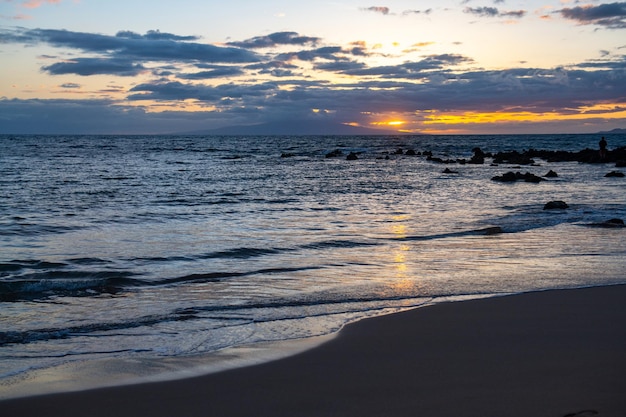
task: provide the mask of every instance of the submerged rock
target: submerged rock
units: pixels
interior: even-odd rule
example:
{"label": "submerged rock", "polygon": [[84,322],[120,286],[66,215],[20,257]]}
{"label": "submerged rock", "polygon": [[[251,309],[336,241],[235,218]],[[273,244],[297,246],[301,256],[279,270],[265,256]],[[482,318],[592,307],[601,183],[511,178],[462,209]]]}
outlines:
{"label": "submerged rock", "polygon": [[551,201],[545,204],[543,209],[545,210],[560,209],[565,209],[569,208],[568,204],[566,202],[558,200],[554,200],[556,201]]}
{"label": "submerged rock", "polygon": [[343,155],[343,153],[341,150],[337,149],[334,150],[326,154],[325,157],[328,158],[338,157]]}
{"label": "submerged rock", "polygon": [[358,157],[356,153],[352,152],[351,152],[347,155],[346,160],[358,160]]}
{"label": "submerged rock", "polygon": [[626,227],[626,225],[622,219],[617,218],[613,218],[608,220],[604,222],[596,223],[589,224],[589,226],[595,227],[610,228],[621,228]]}
{"label": "submerged rock", "polygon": [[558,175],[555,171],[551,170],[545,175],[545,177],[550,178],[557,178],[558,176]]}
{"label": "submerged rock", "polygon": [[458,171],[454,171],[449,169],[450,168],[447,168],[443,170],[442,173],[449,174],[458,174]]}
{"label": "submerged rock", "polygon": [[604,176],[608,178],[611,177],[620,177],[620,178],[625,176],[625,174],[619,171],[611,171]]}

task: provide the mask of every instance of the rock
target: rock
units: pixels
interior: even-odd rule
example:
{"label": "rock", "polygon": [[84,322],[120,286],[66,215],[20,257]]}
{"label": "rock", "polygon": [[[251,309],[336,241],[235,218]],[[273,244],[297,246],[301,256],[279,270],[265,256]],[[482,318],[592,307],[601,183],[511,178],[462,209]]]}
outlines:
{"label": "rock", "polygon": [[523,178],[525,182],[538,183],[542,181],[544,181],[544,179],[528,172],[525,175],[524,173],[524,178]]}
{"label": "rock", "polygon": [[358,160],[358,157],[356,153],[352,152],[351,152],[347,155],[346,160]]}
{"label": "rock", "polygon": [[550,170],[545,176],[545,177],[550,178],[557,178],[558,176],[558,174],[552,170]]}
{"label": "rock", "polygon": [[397,149],[394,154],[398,155],[402,155],[404,153],[402,149]]}
{"label": "rock", "polygon": [[476,231],[480,234],[487,235],[494,235],[503,233],[503,229],[501,227],[497,226],[492,226],[494,227],[490,227],[483,229]]}
{"label": "rock", "polygon": [[454,171],[449,169],[450,168],[447,168],[443,170],[442,173],[449,174],[458,174],[458,171]]}
{"label": "rock", "polygon": [[492,177],[492,181],[505,182],[514,182],[520,180],[527,182],[536,183],[543,181],[544,179],[533,174],[529,172],[522,174],[519,172],[513,172],[511,171],[506,173],[501,176],[496,176]]}
{"label": "rock", "polygon": [[415,156],[418,154],[412,149],[410,149],[405,152],[405,155],[411,156]]}
{"label": "rock", "polygon": [[592,223],[587,226],[606,228],[621,228],[626,227],[624,220],[617,218],[613,218],[615,219],[611,219],[604,222],[596,223]]}
{"label": "rock", "polygon": [[343,154],[343,152],[341,150],[337,149],[334,150],[326,154],[326,158],[330,158],[342,156]]}
{"label": "rock", "polygon": [[477,147],[472,150],[474,154],[468,163],[473,164],[484,164],[485,157],[485,153],[479,148]]}
{"label": "rock", "polygon": [[497,164],[504,163],[515,165],[531,165],[536,162],[531,158],[531,155],[530,151],[522,153],[520,153],[517,151],[513,151],[509,152],[501,152],[497,153],[494,157],[493,162]]}
{"label": "rock", "polygon": [[560,209],[565,209],[569,208],[568,204],[563,201],[557,200],[553,201],[551,201],[545,204],[543,209],[545,210]]}
{"label": "rock", "polygon": [[296,155],[293,153],[282,153],[281,156],[281,158],[286,158],[293,157]]}
{"label": "rock", "polygon": [[613,171],[606,174],[605,177],[624,177],[625,175],[625,174],[619,171]]}
{"label": "rock", "polygon": [[621,161],[617,161],[615,167],[618,168],[622,168],[626,167],[626,160],[619,160]]}
{"label": "rock", "polygon": [[511,171],[508,172],[500,176],[496,176],[492,177],[493,182],[494,181],[503,182],[513,182],[517,181],[517,177],[515,173]]}

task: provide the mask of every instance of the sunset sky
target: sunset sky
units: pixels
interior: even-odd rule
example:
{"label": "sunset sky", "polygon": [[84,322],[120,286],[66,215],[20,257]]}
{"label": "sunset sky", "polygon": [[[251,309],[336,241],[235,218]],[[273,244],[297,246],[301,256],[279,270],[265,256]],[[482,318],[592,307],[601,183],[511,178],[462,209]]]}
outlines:
{"label": "sunset sky", "polygon": [[377,3],[364,0],[309,1],[265,0],[200,1],[94,0],[0,0],[0,133],[110,133],[115,134],[191,132],[233,126],[267,124],[271,127],[289,127],[297,133],[298,126],[353,126],[413,133],[587,133],[626,127],[626,2],[559,0],[389,0]]}

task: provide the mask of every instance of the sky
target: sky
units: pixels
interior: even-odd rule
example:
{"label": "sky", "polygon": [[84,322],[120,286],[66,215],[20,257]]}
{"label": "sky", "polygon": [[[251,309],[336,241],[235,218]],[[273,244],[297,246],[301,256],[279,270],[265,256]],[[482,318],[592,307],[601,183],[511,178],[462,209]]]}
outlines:
{"label": "sky", "polygon": [[588,133],[626,127],[626,3],[597,0],[358,0],[317,1],[255,0],[207,1],[198,0],[0,0],[0,134],[162,134],[255,126],[298,133],[299,126],[314,126],[328,133],[351,127],[379,132],[427,134]]}

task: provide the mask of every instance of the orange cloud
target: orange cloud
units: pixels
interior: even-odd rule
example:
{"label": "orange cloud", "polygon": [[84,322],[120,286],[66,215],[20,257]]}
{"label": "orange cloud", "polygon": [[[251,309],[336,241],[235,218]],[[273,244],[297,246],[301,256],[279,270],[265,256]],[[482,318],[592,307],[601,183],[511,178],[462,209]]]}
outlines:
{"label": "orange cloud", "polygon": [[62,1],[60,0],[29,0],[21,2],[21,6],[29,9],[33,9],[41,7],[44,4],[58,4]]}

